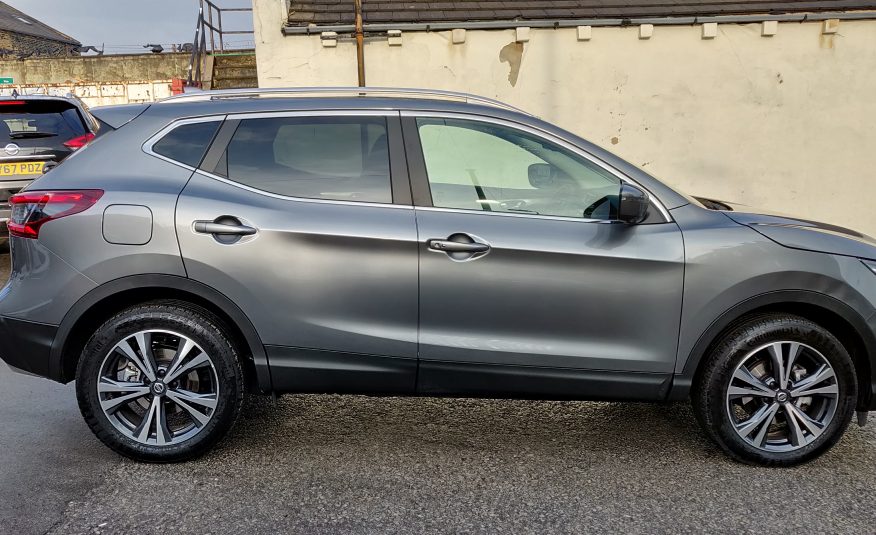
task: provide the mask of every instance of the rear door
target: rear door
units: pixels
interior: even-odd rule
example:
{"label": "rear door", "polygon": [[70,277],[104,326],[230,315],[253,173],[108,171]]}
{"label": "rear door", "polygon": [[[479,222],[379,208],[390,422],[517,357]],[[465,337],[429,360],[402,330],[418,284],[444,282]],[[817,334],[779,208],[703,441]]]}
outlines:
{"label": "rear door", "polygon": [[415,384],[417,349],[417,257],[416,230],[397,112],[347,111],[341,112],[258,114],[227,118],[208,153],[179,198],[176,226],[188,276],[215,288],[233,300],[252,321],[266,346],[274,388],[279,391],[412,392]]}
{"label": "rear door", "polygon": [[449,114],[405,114],[403,118],[415,200],[420,244],[420,358],[419,387],[422,392],[482,395],[532,395],[544,397],[657,399],[665,393],[675,362],[681,306],[684,260],[682,237],[677,225],[655,203],[645,224],[631,226],[615,222],[621,175],[563,141],[526,126],[506,121]]}

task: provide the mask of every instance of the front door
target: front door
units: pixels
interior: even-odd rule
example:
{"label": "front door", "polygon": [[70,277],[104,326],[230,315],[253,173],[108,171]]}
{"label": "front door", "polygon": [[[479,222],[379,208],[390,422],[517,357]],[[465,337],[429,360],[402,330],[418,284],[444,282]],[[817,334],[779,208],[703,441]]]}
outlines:
{"label": "front door", "polygon": [[258,114],[226,120],[207,156],[182,193],[177,210],[177,231],[188,276],[226,294],[250,318],[266,347],[273,387],[279,391],[412,392],[416,378],[417,254],[415,223],[406,173],[398,114],[365,112]]}
{"label": "front door", "polygon": [[476,395],[529,395],[584,398],[656,398],[662,395],[675,364],[682,292],[684,256],[680,229],[655,207],[645,224],[631,226],[614,222],[621,178],[612,170],[562,142],[514,123],[452,116],[409,116],[403,118],[417,207],[416,214],[420,252],[420,391],[427,393],[458,393]]}

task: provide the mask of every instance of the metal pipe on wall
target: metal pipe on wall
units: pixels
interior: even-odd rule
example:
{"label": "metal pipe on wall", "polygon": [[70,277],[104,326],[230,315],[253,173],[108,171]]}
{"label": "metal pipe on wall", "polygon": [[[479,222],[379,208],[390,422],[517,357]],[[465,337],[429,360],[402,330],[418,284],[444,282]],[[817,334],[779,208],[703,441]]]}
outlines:
{"label": "metal pipe on wall", "polygon": [[364,34],[362,12],[362,0],[354,0],[355,8],[355,34],[357,45],[357,55],[358,83],[359,87],[365,87],[366,83],[365,76],[364,51]]}

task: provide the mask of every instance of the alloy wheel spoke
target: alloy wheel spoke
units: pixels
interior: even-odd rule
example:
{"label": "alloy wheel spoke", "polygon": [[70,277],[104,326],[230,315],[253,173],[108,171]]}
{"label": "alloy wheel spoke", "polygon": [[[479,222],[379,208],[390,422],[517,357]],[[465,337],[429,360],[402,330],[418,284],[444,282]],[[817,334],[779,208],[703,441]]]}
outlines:
{"label": "alloy wheel spoke", "polygon": [[167,383],[173,382],[178,377],[185,374],[198,367],[210,365],[210,359],[205,353],[200,352],[185,364],[178,367],[173,373],[168,373],[163,380]]}
{"label": "alloy wheel spoke", "polygon": [[190,339],[180,337],[179,344],[177,350],[170,364],[167,368],[166,376],[174,377],[177,370],[188,355],[196,346],[194,342]]}
{"label": "alloy wheel spoke", "polygon": [[211,409],[215,409],[218,401],[215,394],[201,394],[182,389],[176,389],[171,391],[168,395],[172,395],[181,399],[186,402],[196,404]]}
{"label": "alloy wheel spoke", "polygon": [[799,408],[792,403],[788,403],[784,405],[786,413],[789,413],[789,417],[795,418],[799,424],[802,424],[812,435],[813,439],[818,437],[823,430],[822,424],[814,420]]}
{"label": "alloy wheel spoke", "polygon": [[143,419],[140,425],[135,431],[135,435],[138,441],[146,444],[154,427],[155,430],[157,445],[165,445],[169,442],[171,437],[166,424],[166,413],[163,401],[160,396],[155,396],[152,400],[150,407]]}
{"label": "alloy wheel spoke", "polygon": [[157,367],[152,348],[152,338],[151,333],[146,332],[135,333],[134,337],[143,359],[145,365],[152,371],[153,375],[157,372]]}
{"label": "alloy wheel spoke", "polygon": [[160,445],[165,445],[171,441],[171,435],[167,427],[166,408],[162,397],[156,397],[157,403],[155,423],[157,444]]}
{"label": "alloy wheel spoke", "polygon": [[[768,346],[768,351],[772,360],[774,378],[781,389],[787,389],[790,381],[790,377],[793,367],[801,348],[800,344],[796,342],[777,342]],[[787,356],[785,353],[785,347],[787,347]]]}
{"label": "alloy wheel spoke", "polygon": [[100,400],[100,403],[102,408],[106,414],[112,414],[125,405],[148,394],[149,392],[149,387],[142,386],[128,394],[110,399]]}
{"label": "alloy wheel spoke", "polygon": [[774,391],[758,378],[753,375],[745,366],[740,366],[733,375],[733,379],[737,379],[749,385],[763,394],[761,395],[770,396],[774,395]]}
{"label": "alloy wheel spoke", "polygon": [[796,360],[801,350],[801,344],[794,342],[790,342],[786,366],[784,372],[783,380],[781,388],[787,389],[790,383],[791,375]]}
{"label": "alloy wheel spoke", "polygon": [[770,355],[773,367],[773,376],[780,388],[786,388],[787,384],[785,373],[785,364],[781,342],[777,342],[768,346],[768,351]]}
{"label": "alloy wheel spoke", "polygon": [[129,340],[124,340],[116,346],[116,349],[120,350],[129,361],[133,363],[135,367],[151,381],[155,381],[156,377],[154,369],[138,356],[135,350],[131,346]]}
{"label": "alloy wheel spoke", "polygon": [[773,392],[765,392],[760,389],[742,387],[734,386],[730,386],[728,390],[728,395],[730,398],[747,397],[758,397],[773,398],[776,394]]}
{"label": "alloy wheel spoke", "polygon": [[[822,387],[816,388],[819,384],[836,377],[832,368],[824,363],[817,371],[799,383],[791,390],[791,395],[797,397],[812,394],[814,390],[830,386],[836,387],[836,385],[825,385]],[[835,388],[834,394],[838,393],[838,388]],[[828,389],[825,394],[831,393]]]}
{"label": "alloy wheel spoke", "polygon": [[789,437],[793,446],[798,447],[804,446],[807,443],[797,417],[793,411],[787,407],[791,404],[785,404],[785,414],[788,427]]}
{"label": "alloy wheel spoke", "polygon": [[107,377],[101,377],[98,386],[98,393],[128,393],[141,392],[145,393],[149,391],[149,387],[142,383],[138,382],[129,382],[113,380]]}
{"label": "alloy wheel spoke", "polygon": [[158,403],[158,397],[153,397],[152,401],[148,410],[140,424],[135,431],[135,435],[138,440],[143,443],[147,442],[151,429]]}
{"label": "alloy wheel spoke", "polygon": [[803,397],[816,395],[835,396],[839,394],[838,385],[834,384],[821,387],[809,389],[805,389],[798,391],[793,392],[792,395],[795,397]]}
{"label": "alloy wheel spoke", "polygon": [[[192,418],[198,427],[203,427],[210,419],[211,417],[199,411],[187,402],[185,397],[179,395],[178,392],[169,391],[167,397],[187,412]],[[189,402],[193,400],[188,397]]]}
{"label": "alloy wheel spoke", "polygon": [[771,420],[771,416],[773,416],[778,408],[776,402],[763,406],[748,419],[736,425],[737,432],[742,436],[746,438],[756,429],[767,420]]}
{"label": "alloy wheel spoke", "polygon": [[769,408],[767,415],[762,426],[756,436],[753,440],[753,444],[758,447],[762,447],[768,431],[774,420],[779,408],[779,404],[775,403],[772,403]]}

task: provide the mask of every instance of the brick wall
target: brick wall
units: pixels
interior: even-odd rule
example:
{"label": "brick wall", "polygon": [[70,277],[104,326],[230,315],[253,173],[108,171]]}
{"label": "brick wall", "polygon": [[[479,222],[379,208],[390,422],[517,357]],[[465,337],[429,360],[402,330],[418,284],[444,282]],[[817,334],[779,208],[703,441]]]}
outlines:
{"label": "brick wall", "polygon": [[5,31],[0,31],[0,55],[7,58],[24,57],[62,57],[79,54],[74,52],[74,45],[57,41],[22,34]]}

